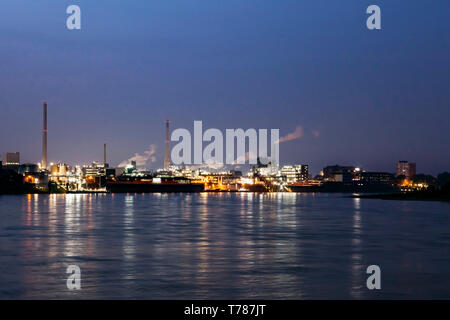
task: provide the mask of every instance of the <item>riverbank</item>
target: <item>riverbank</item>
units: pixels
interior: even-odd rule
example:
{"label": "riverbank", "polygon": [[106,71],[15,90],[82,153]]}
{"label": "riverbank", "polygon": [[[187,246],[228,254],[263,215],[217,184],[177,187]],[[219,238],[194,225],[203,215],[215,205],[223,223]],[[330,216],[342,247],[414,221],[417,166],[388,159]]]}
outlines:
{"label": "riverbank", "polygon": [[359,195],[354,195],[349,197],[354,198],[373,199],[392,200],[399,200],[422,201],[439,201],[450,202],[450,194],[441,192],[433,192],[423,191],[421,192],[411,192],[395,193],[381,194]]}
{"label": "riverbank", "polygon": [[53,194],[105,194],[109,192],[102,190],[92,190],[72,191],[56,192],[42,191],[34,189],[33,189],[31,190],[20,190],[8,192],[0,192],[0,195],[16,195],[37,194],[48,194],[46,195]]}

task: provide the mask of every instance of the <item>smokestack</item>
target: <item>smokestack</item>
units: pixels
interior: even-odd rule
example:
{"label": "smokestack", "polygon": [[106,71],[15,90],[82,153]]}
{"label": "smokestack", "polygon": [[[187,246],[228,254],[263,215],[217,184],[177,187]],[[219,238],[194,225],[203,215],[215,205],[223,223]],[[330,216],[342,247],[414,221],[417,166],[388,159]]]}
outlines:
{"label": "smokestack", "polygon": [[107,162],[106,153],[106,144],[104,144],[104,164],[108,163]]}
{"label": "smokestack", "polygon": [[41,164],[43,169],[47,169],[47,104],[45,101],[43,104],[43,136],[42,155],[42,162]]}
{"label": "smokestack", "polygon": [[169,131],[169,120],[166,120],[166,134],[165,147],[165,151],[164,168],[167,169],[170,165],[170,152]]}

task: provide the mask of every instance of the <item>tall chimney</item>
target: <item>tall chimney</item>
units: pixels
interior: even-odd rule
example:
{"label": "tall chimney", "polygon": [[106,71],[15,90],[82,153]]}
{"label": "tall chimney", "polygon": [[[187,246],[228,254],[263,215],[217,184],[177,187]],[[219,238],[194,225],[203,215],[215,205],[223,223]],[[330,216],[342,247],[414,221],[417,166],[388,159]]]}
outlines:
{"label": "tall chimney", "polygon": [[169,131],[169,120],[166,120],[166,132],[165,147],[165,151],[164,168],[167,169],[168,169],[170,165],[170,152]]}
{"label": "tall chimney", "polygon": [[104,164],[108,163],[107,162],[106,155],[106,142],[104,145]]}
{"label": "tall chimney", "polygon": [[47,104],[45,101],[43,104],[43,135],[42,154],[42,162],[41,164],[43,169],[47,169]]}

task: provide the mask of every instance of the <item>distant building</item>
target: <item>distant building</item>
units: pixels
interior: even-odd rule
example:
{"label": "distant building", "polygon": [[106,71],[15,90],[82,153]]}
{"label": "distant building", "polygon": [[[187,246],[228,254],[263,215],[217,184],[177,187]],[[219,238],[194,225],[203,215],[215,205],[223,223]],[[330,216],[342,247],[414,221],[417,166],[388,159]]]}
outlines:
{"label": "distant building", "polygon": [[106,176],[106,169],[104,165],[105,164],[99,164],[95,162],[88,166],[84,166],[82,169],[82,176],[83,174],[85,180],[86,188],[91,189],[95,189],[100,188],[105,186]]}
{"label": "distant building", "polygon": [[352,181],[356,173],[361,172],[361,169],[353,166],[343,166],[335,165],[333,166],[328,166],[323,169],[323,179],[324,181],[335,182],[348,182]]}
{"label": "distant building", "polygon": [[404,175],[407,179],[412,179],[416,173],[416,163],[411,163],[407,161],[399,161],[397,164],[396,172],[396,176]]}
{"label": "distant building", "polygon": [[69,174],[72,170],[72,169],[69,165],[62,163],[58,163],[60,164],[52,164],[50,167],[50,171],[51,175],[58,176],[65,176]]}
{"label": "distant building", "polygon": [[92,163],[92,164],[88,166],[84,166],[82,169],[83,175],[86,177],[84,178],[91,177],[95,177],[104,176],[105,174],[105,168],[103,164],[99,164],[95,162]]}
{"label": "distant building", "polygon": [[347,170],[340,170],[334,173],[335,180],[331,180],[331,178],[323,183],[319,190],[326,192],[350,192],[354,193],[375,192],[393,192],[397,190],[395,184],[395,179],[393,174],[384,172],[365,172],[356,168],[352,171],[347,168]]}
{"label": "distant building", "polygon": [[384,185],[388,185],[393,186],[395,183],[395,179],[393,174],[392,173],[380,172],[359,172],[361,173],[357,174],[355,180],[358,181],[358,184],[364,186]]}
{"label": "distant building", "polygon": [[3,153],[2,156],[2,163],[3,169],[9,169],[13,170],[18,171],[20,163],[20,153],[18,152],[13,153],[7,152],[9,153]]}
{"label": "distant building", "polygon": [[35,164],[24,164],[20,165],[18,170],[19,174],[35,174],[39,173],[39,166]]}
{"label": "distant building", "polygon": [[280,173],[283,180],[284,181],[288,183],[295,183],[305,181],[309,180],[308,179],[308,165],[286,165],[281,168]]}
{"label": "distant building", "polygon": [[264,176],[262,177],[272,176],[276,175],[278,171],[278,164],[275,162],[267,158],[262,158],[258,157],[257,160],[257,165],[252,167],[251,172],[252,175],[257,176]]}

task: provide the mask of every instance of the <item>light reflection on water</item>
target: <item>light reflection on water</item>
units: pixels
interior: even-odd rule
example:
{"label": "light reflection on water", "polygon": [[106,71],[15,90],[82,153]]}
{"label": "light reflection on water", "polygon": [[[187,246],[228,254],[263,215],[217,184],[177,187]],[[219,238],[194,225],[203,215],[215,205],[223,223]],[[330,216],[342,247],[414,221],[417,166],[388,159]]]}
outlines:
{"label": "light reflection on water", "polygon": [[[35,195],[15,196],[0,196],[0,298],[51,298],[129,298],[140,299],[181,298],[242,299],[272,298],[276,299],[329,298],[450,298],[450,249],[450,204],[438,202],[411,202],[345,198],[340,195],[283,193],[268,194],[246,193],[196,194]],[[75,292],[66,290],[66,267],[71,264],[79,265],[82,271],[82,291]],[[366,288],[366,267],[372,264],[380,265],[382,272],[382,291],[374,292]]]}

